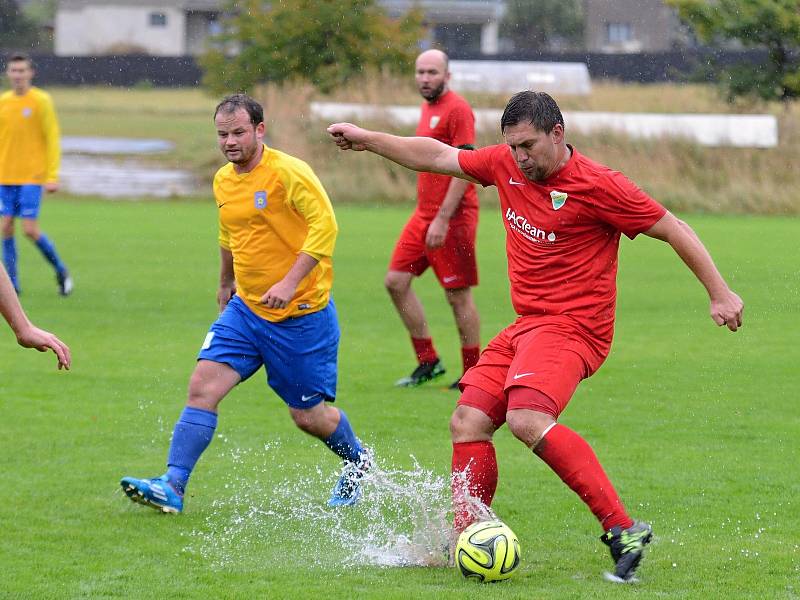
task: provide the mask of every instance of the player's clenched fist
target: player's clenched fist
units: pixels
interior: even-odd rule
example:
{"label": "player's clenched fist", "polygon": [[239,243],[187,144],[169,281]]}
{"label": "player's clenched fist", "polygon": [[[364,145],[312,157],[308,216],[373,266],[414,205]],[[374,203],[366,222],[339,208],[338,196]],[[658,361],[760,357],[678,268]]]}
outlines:
{"label": "player's clenched fist", "polygon": [[327,129],[328,133],[332,136],[339,149],[346,150],[362,151],[366,150],[366,143],[367,131],[350,123],[338,123],[330,125]]}

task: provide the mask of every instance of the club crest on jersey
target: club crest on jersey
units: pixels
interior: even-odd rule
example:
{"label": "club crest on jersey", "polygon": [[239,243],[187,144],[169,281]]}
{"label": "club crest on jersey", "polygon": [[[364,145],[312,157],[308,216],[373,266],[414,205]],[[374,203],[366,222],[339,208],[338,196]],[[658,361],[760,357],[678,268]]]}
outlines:
{"label": "club crest on jersey", "polygon": [[256,209],[262,209],[266,208],[267,204],[267,191],[257,191],[254,195],[254,204]]}
{"label": "club crest on jersey", "polygon": [[32,109],[28,107],[24,107],[26,108],[23,108],[22,113],[23,117],[27,118],[31,116],[33,111],[32,110]]}
{"label": "club crest on jersey", "polygon": [[440,121],[440,116],[433,116],[430,118],[429,125],[429,129],[433,129],[437,126]]}
{"label": "club crest on jersey", "polygon": [[558,210],[564,206],[568,197],[567,193],[554,190],[550,192],[552,206],[554,210]]}

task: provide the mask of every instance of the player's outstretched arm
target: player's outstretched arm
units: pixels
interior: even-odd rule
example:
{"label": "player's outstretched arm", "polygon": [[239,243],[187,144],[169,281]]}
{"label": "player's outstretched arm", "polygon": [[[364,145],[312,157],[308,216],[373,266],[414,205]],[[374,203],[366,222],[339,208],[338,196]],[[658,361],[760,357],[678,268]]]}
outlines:
{"label": "player's outstretched arm", "polygon": [[71,357],[69,347],[53,334],[38,328],[31,323],[21,306],[15,291],[4,268],[0,267],[0,312],[13,330],[20,345],[27,348],[34,348],[43,353],[49,349],[55,353],[58,359],[58,368],[70,369]]}
{"label": "player's outstretched arm", "polygon": [[740,297],[731,290],[719,272],[706,248],[690,226],[668,212],[656,224],[644,233],[649,236],[669,243],[706,289],[710,299],[710,316],[719,327],[725,325],[733,332],[742,326],[743,302]]}
{"label": "player's outstretched arm", "polygon": [[339,148],[344,150],[369,151],[384,157],[412,170],[439,173],[454,176],[470,181],[477,182],[462,171],[458,161],[458,154],[460,150],[429,137],[403,137],[361,128],[349,123],[337,123],[329,126],[327,130]]}

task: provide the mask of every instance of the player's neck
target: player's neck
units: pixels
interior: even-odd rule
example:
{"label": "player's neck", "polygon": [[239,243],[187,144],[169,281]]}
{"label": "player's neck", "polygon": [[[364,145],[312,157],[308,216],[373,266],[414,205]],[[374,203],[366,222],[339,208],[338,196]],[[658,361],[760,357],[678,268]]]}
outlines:
{"label": "player's neck", "polygon": [[436,97],[429,100],[426,100],[429,105],[433,105],[437,103],[449,93],[449,88],[445,87]]}
{"label": "player's neck", "polygon": [[263,142],[261,143],[252,159],[242,166],[234,163],[234,171],[238,174],[245,174],[250,172],[260,163],[263,156],[264,148]]}
{"label": "player's neck", "polygon": [[12,89],[15,95],[19,96],[23,96],[29,92],[32,87],[30,83],[25,85],[17,87],[12,87]]}
{"label": "player's neck", "polygon": [[572,156],[572,150],[568,144],[564,144],[560,151],[560,156],[557,157],[558,159],[554,167],[547,176],[548,178],[556,174],[562,170],[570,160]]}

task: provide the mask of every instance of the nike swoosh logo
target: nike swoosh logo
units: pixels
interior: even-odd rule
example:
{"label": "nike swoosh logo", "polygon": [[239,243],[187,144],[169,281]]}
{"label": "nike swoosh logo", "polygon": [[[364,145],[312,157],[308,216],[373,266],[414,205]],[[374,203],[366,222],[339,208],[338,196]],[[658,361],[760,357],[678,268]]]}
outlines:
{"label": "nike swoosh logo", "polygon": [[227,204],[227,202],[225,203],[216,205],[219,207],[217,208],[221,208],[226,204]]}
{"label": "nike swoosh logo", "polygon": [[310,396],[301,395],[301,400],[302,402],[306,402],[320,395],[319,393],[314,393],[316,394],[308,395]]}
{"label": "nike swoosh logo", "polygon": [[513,376],[513,379],[515,380],[528,376],[533,375],[536,373],[534,372],[527,372],[525,373],[519,373]]}
{"label": "nike swoosh logo", "polygon": [[443,282],[445,283],[448,283],[454,281],[459,277],[457,276],[451,276],[443,278]]}
{"label": "nike swoosh logo", "polygon": [[518,182],[513,179],[513,177],[510,177],[509,180],[509,184],[514,185],[520,186],[524,186],[526,184],[523,182]]}

